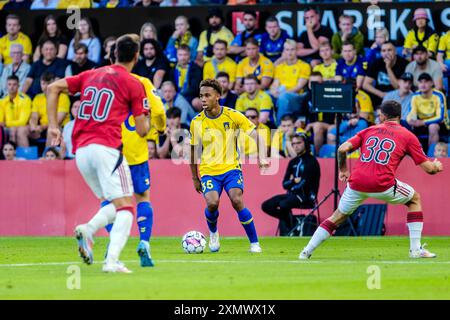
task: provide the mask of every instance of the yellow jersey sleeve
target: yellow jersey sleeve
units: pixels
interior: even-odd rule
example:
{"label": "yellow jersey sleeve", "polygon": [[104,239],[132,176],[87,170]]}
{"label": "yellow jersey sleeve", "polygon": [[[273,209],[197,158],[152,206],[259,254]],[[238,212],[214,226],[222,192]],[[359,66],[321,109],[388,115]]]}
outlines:
{"label": "yellow jersey sleeve", "polygon": [[417,120],[417,99],[418,95],[414,95],[411,100],[411,107],[409,112],[406,118],[407,121],[413,120]]}
{"label": "yellow jersey sleeve", "polygon": [[9,127],[14,127],[25,126],[27,125],[30,118],[31,112],[31,107],[32,103],[31,99],[27,96],[23,94],[18,94],[22,96],[15,99],[18,99],[18,106],[17,117],[15,118],[11,115],[10,119],[6,119],[7,121],[6,126]]}
{"label": "yellow jersey sleeve", "polygon": [[64,119],[61,124],[62,128],[63,127],[69,122],[70,122],[70,108],[71,104],[70,103],[70,99],[68,95],[66,94],[61,94],[59,97],[58,106],[58,110],[57,108],[58,113],[64,113],[66,114]]}
{"label": "yellow jersey sleeve", "polygon": [[237,66],[236,73],[236,78],[244,78],[244,65],[248,59],[249,58],[244,58],[242,61],[241,60]]}
{"label": "yellow jersey sleeve", "polygon": [[32,53],[32,44],[30,38],[26,35],[22,33],[21,32],[20,44],[22,44],[23,48],[23,50],[24,54],[29,55],[33,54]]}
{"label": "yellow jersey sleeve", "polygon": [[3,104],[3,100],[4,99],[0,100],[0,124],[4,124],[5,121],[5,117]]}
{"label": "yellow jersey sleeve", "polygon": [[242,113],[246,111],[244,100],[244,94],[246,93],[242,93],[238,98],[236,102],[235,109],[238,111],[242,112]]}
{"label": "yellow jersey sleeve", "polygon": [[273,108],[273,102],[271,98],[266,92],[262,91],[261,94],[261,100],[259,110],[260,112],[265,111],[271,111]]}
{"label": "yellow jersey sleeve", "polygon": [[449,30],[446,34],[441,37],[439,41],[438,52],[444,54],[444,59],[446,59],[446,60],[450,59],[450,32]]}
{"label": "yellow jersey sleeve", "polygon": [[205,63],[203,70],[203,79],[214,79],[215,77],[215,73],[214,68],[212,64],[212,61],[210,60]]}
{"label": "yellow jersey sleeve", "polygon": [[234,112],[230,113],[231,118],[235,121],[238,126],[239,129],[248,134],[255,129],[256,126],[246,117],[241,113],[239,112]]}
{"label": "yellow jersey sleeve", "polygon": [[414,45],[415,35],[413,30],[410,30],[407,34],[405,38],[404,44],[404,48],[408,49],[412,49]]}
{"label": "yellow jersey sleeve", "polygon": [[268,77],[273,78],[274,76],[274,67],[273,63],[268,59],[269,58],[263,57],[261,64],[261,77]]}
{"label": "yellow jersey sleeve", "polygon": [[207,33],[208,32],[204,31],[200,34],[199,41],[199,43],[197,48],[197,52],[198,51],[204,52],[203,51],[207,46],[207,39],[206,37]]}

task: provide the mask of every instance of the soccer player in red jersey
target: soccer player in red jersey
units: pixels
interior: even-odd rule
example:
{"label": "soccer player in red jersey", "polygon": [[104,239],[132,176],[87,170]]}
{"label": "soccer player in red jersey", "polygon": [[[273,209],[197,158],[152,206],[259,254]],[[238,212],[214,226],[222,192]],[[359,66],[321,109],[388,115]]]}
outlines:
{"label": "soccer player in red jersey", "polygon": [[[308,259],[316,248],[324,241],[330,237],[334,230],[348,218],[366,198],[374,198],[393,204],[405,204],[408,209],[407,219],[410,241],[410,258],[432,258],[436,255],[423,248],[420,241],[423,227],[423,216],[420,195],[410,186],[395,178],[395,172],[403,158],[408,154],[427,174],[435,174],[443,170],[442,163],[436,160],[430,161],[425,155],[417,137],[399,124],[401,115],[401,105],[394,101],[387,101],[382,104],[380,118],[382,124],[370,127],[360,132],[339,147],[338,152],[339,179],[344,182],[349,182],[340,200],[338,208],[331,217],[322,222],[307,245],[299,255],[299,259]],[[351,176],[348,170],[346,160],[346,154],[360,148],[361,154],[352,171]]]}
{"label": "soccer player in red jersey", "polygon": [[137,35],[125,35],[117,39],[115,53],[117,62],[113,65],[87,71],[75,76],[61,79],[48,86],[48,101],[47,105],[49,124],[48,131],[53,145],[59,144],[61,133],[56,121],[58,96],[62,92],[81,93],[81,102],[72,135],[73,149],[76,156],[76,164],[86,182],[98,198],[107,200],[112,203],[101,208],[89,222],[76,227],[75,234],[78,241],[80,255],[87,264],[92,264],[93,260],[92,247],[92,237],[100,229],[113,222],[114,226],[110,234],[110,244],[103,271],[108,272],[120,272],[127,273],[131,272],[119,260],[119,256],[127,241],[131,229],[134,211],[134,206],[132,201],[133,189],[129,167],[121,151],[121,125],[131,112],[135,119],[137,133],[141,136],[146,136],[149,129],[148,106],[143,85],[134,77],[130,73],[139,56],[139,40]]}

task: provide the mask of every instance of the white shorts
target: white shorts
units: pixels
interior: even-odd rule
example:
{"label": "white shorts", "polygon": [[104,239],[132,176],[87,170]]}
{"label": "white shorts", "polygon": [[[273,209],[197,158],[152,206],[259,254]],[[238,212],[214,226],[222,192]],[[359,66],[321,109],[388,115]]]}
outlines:
{"label": "white shorts", "polygon": [[109,201],[119,198],[133,195],[133,188],[130,170],[127,163],[126,159],[121,155],[120,151],[112,148],[97,144],[91,144],[76,150],[76,163],[85,181],[98,198],[103,198]]}
{"label": "white shorts", "polygon": [[352,189],[347,185],[347,186],[341,198],[338,206],[338,210],[342,213],[346,215],[350,215],[368,198],[373,198],[378,199],[391,204],[405,204],[409,202],[412,198],[415,192],[415,190],[409,185],[398,180],[396,180],[396,185],[395,185],[383,192],[373,193],[360,192]]}

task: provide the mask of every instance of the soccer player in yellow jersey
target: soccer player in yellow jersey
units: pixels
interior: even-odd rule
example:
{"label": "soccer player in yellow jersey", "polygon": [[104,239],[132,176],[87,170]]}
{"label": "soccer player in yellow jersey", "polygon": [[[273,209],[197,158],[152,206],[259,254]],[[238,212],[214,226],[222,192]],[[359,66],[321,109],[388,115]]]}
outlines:
{"label": "soccer player in yellow jersey", "polygon": [[[219,104],[222,89],[217,80],[207,79],[200,83],[200,99],[204,110],[192,120],[190,129],[191,137],[191,160],[190,165],[194,186],[197,192],[203,193],[207,206],[205,210],[205,215],[210,232],[209,247],[212,252],[217,252],[220,247],[217,225],[219,200],[223,189],[225,189],[250,241],[250,252],[258,253],[262,251],[260,246],[251,212],[245,206],[243,200],[243,181],[241,167],[237,150],[237,136],[240,132],[249,134],[258,141],[259,137],[254,124],[239,112]],[[259,144],[258,149],[258,157],[260,169],[267,167],[264,148],[263,144]],[[196,155],[202,153],[199,166]]]}
{"label": "soccer player in yellow jersey", "polygon": [[413,132],[417,135],[428,135],[428,146],[439,141],[439,134],[447,135],[449,127],[449,120],[447,111],[446,98],[443,93],[433,88],[433,78],[427,73],[422,73],[418,79],[419,84],[418,86],[419,90],[413,96],[411,100],[411,109],[406,119],[409,125],[413,128]]}
{"label": "soccer player in yellow jersey", "polygon": [[[141,267],[151,267],[154,265],[150,253],[150,240],[153,223],[153,209],[150,200],[149,187],[150,189],[150,173],[148,164],[149,156],[147,140],[153,138],[166,129],[166,117],[164,107],[162,101],[156,92],[156,89],[148,78],[132,74],[137,79],[141,82],[144,87],[150,108],[151,120],[151,129],[146,137],[140,137],[136,131],[134,116],[130,115],[122,125],[122,131],[123,153],[129,165],[133,184],[135,198],[137,205],[137,214],[136,219],[140,237],[140,241],[137,248],[137,252],[140,258]],[[112,223],[105,228],[110,232],[112,228]],[[103,201],[102,206],[107,205],[108,201]],[[112,52],[115,50],[113,45]]]}
{"label": "soccer player in yellow jersey", "polygon": [[227,42],[223,40],[219,39],[214,43],[213,50],[214,55],[211,60],[207,61],[204,66],[203,71],[203,79],[212,79],[216,78],[219,72],[226,72],[229,76],[229,90],[233,89],[236,77],[236,69],[237,65],[231,58],[227,57]]}

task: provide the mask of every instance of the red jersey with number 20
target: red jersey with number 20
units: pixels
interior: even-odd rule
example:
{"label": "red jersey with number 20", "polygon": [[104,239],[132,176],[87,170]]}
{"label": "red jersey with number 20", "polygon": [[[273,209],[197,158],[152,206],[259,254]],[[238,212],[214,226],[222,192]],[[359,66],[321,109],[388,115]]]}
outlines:
{"label": "red jersey with number 20", "polygon": [[130,112],[136,117],[142,114],[148,114],[148,105],[145,92],[143,85],[122,66],[118,65],[113,65],[83,72],[78,75],[66,78],[68,85],[69,92],[73,94],[81,92],[81,102],[73,130],[72,139],[74,154],[77,149],[90,144],[98,144],[117,149],[121,146],[121,126],[125,119],[129,116]]}
{"label": "red jersey with number 20", "polygon": [[395,185],[395,172],[405,155],[411,156],[415,164],[418,165],[428,160],[416,136],[398,123],[391,121],[387,121],[382,124],[370,127],[360,132],[347,141],[352,144],[354,150],[360,148],[360,156],[352,170],[349,180],[349,184],[350,188],[357,191],[370,193],[383,192]]}

